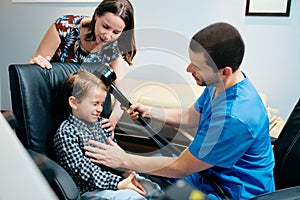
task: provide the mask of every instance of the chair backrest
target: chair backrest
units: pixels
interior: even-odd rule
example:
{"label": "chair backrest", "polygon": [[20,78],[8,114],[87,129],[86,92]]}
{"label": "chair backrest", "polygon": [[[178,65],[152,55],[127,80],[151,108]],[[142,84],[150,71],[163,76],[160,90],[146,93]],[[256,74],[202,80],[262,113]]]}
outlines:
{"label": "chair backrest", "polygon": [[92,72],[100,66],[96,63],[92,63],[81,65],[74,63],[52,63],[52,69],[48,70],[35,65],[23,64],[13,64],[9,66],[10,92],[11,92],[12,110],[18,122],[16,133],[21,142],[28,151],[44,175],[53,190],[59,199],[68,200],[81,200],[79,191],[69,174],[60,166],[56,162],[53,145],[53,137],[61,122],[66,118],[68,110],[68,105],[63,101],[62,84],[69,74],[82,69]]}
{"label": "chair backrest", "polygon": [[53,146],[52,139],[61,122],[65,119],[67,112],[67,106],[63,101],[63,97],[61,87],[62,83],[66,78],[70,74],[81,69],[84,69],[91,72],[100,66],[96,64],[86,64],[82,65],[75,63],[52,63],[52,69],[48,70],[35,65],[25,64],[13,64],[9,66],[9,73],[12,108],[14,114],[19,123],[19,126],[16,130],[16,134],[26,148],[41,153],[48,155],[51,159],[55,158],[53,151]]}
{"label": "chair backrest", "polygon": [[275,142],[273,147],[275,158],[275,162],[274,175],[275,179],[276,189],[281,189],[296,186],[300,186],[300,175],[299,171],[300,167],[300,98],[297,103],[293,109],[282,130],[278,138]]}

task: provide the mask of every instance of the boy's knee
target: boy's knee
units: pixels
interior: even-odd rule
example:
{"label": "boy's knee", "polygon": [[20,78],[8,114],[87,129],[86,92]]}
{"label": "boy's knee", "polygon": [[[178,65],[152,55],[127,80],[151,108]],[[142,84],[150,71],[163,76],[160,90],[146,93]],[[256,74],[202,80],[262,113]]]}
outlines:
{"label": "boy's knee", "polygon": [[146,198],[137,192],[133,190],[129,189],[121,189],[123,190],[118,190],[119,194],[122,198],[122,200],[124,199],[137,200],[146,200]]}

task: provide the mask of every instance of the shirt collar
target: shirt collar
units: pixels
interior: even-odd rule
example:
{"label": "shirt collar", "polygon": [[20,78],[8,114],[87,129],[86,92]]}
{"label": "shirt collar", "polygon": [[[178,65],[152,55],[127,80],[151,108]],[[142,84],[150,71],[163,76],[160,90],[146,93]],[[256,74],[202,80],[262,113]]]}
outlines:
{"label": "shirt collar", "polygon": [[76,125],[76,127],[80,129],[91,128],[98,126],[99,123],[102,119],[102,117],[99,117],[97,121],[92,123],[87,122],[83,121],[80,119],[76,117],[71,113],[69,113],[68,119],[72,124]]}

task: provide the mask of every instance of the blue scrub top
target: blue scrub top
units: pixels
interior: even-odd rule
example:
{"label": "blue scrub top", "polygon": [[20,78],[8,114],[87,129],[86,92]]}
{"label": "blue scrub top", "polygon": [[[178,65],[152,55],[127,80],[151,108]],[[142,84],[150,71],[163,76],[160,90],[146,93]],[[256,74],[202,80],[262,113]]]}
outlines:
{"label": "blue scrub top", "polygon": [[[209,164],[214,165],[208,171],[221,186],[231,195],[233,199],[248,199],[261,194],[274,191],[275,187],[273,175],[274,159],[269,133],[269,119],[264,105],[257,91],[249,79],[246,76],[244,80],[227,89],[221,94],[214,99],[212,98],[216,88],[207,86],[203,93],[196,102],[194,106],[196,110],[202,114],[201,120],[195,137],[189,147],[189,151],[197,158]],[[210,197],[214,199],[219,199],[213,190],[197,172],[185,178],[186,181],[198,188]]]}

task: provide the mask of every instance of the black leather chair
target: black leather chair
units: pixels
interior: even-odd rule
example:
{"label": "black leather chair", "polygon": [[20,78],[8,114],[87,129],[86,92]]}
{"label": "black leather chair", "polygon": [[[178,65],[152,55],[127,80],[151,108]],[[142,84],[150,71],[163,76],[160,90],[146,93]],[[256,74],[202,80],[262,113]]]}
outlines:
{"label": "black leather chair", "polygon": [[[69,74],[82,69],[92,72],[100,66],[96,63],[86,63],[82,65],[75,63],[52,63],[52,70],[44,69],[36,65],[24,64],[13,64],[9,66],[9,74],[12,109],[15,116],[18,122],[18,127],[15,128],[17,136],[42,171],[52,188],[60,199],[69,200],[80,199],[79,191],[74,182],[67,172],[60,166],[56,162],[53,146],[53,137],[61,122],[66,118],[68,105],[63,102],[63,96],[61,88],[62,82],[66,79]],[[121,128],[116,129],[121,135],[115,135],[121,147],[130,151],[139,152],[152,152],[159,149],[155,143],[148,138],[142,138],[138,136],[145,130],[137,125],[130,125],[130,122],[124,122]],[[164,187],[170,186],[167,182],[158,177],[153,176],[151,179],[159,183]],[[173,134],[169,131],[165,134],[174,135],[174,130],[172,130]],[[130,132],[139,134],[127,135],[126,132]]]}
{"label": "black leather chair", "polygon": [[299,171],[300,167],[300,98],[297,103],[293,109],[285,125],[278,138],[275,142],[273,147],[275,156],[276,163],[274,171],[274,175],[276,180],[276,188],[281,189],[290,187],[299,186],[300,184],[300,175]]}
{"label": "black leather chair", "polygon": [[255,200],[276,199],[300,199],[300,171],[299,173],[300,165],[300,98],[297,103],[293,109],[284,126],[278,138],[274,143],[273,149],[275,158],[274,178],[275,178],[276,191],[272,193],[267,194],[256,197]]}
{"label": "black leather chair", "polygon": [[63,81],[69,74],[81,69],[85,69],[92,72],[99,66],[96,64],[87,64],[83,66],[73,63],[53,63],[53,68],[50,70],[44,69],[35,65],[23,64],[14,64],[9,66],[9,74],[12,109],[15,116],[18,122],[18,126],[16,129],[16,134],[29,153],[36,162],[48,181],[50,185],[60,199],[73,200],[80,199],[79,191],[69,174],[60,166],[55,162],[56,160],[54,153],[52,139],[56,131],[60,124],[65,118],[67,114],[67,105],[63,104],[61,86]]}

